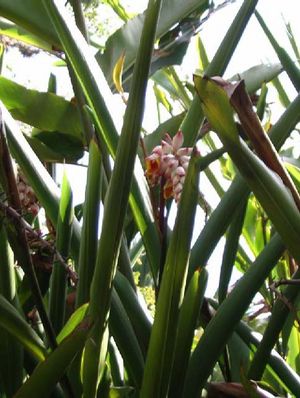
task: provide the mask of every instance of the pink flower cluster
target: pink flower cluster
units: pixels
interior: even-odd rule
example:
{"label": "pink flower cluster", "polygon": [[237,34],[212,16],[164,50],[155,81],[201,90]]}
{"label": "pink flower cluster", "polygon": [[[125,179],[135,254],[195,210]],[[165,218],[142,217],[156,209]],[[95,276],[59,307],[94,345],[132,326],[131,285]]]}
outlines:
{"label": "pink flower cluster", "polygon": [[192,152],[192,148],[182,147],[184,137],[182,131],[178,131],[173,139],[166,133],[164,140],[161,141],[161,145],[156,146],[145,160],[146,164],[146,176],[151,186],[159,184],[163,184],[164,196],[165,200],[173,196],[176,202],[179,202],[180,198],[187,169],[190,158]]}
{"label": "pink flower cluster", "polygon": [[39,210],[39,206],[37,198],[31,186],[29,186],[23,175],[19,172],[18,171],[17,178],[17,186],[22,207],[22,209],[29,213],[31,213],[34,217],[38,214]]}

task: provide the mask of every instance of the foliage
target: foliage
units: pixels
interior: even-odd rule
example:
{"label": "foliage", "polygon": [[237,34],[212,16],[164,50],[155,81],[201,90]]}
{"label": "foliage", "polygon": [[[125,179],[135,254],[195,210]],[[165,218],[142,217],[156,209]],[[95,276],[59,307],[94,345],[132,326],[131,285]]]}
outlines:
{"label": "foliage", "polygon": [[[299,323],[298,315],[300,263],[300,165],[295,148],[298,131],[300,95],[292,99],[282,83],[281,72],[285,71],[292,85],[299,91],[299,66],[275,38],[261,15],[255,11],[257,0],[244,0],[211,62],[208,58],[203,40],[198,36],[196,54],[201,69],[184,81],[176,65],[180,65],[193,37],[218,7],[213,1],[150,0],[146,12],[135,16],[119,1],[102,1],[120,20],[121,27],[111,35],[102,49],[94,36],[105,30],[86,28],[86,21],[96,23],[98,2],[71,0],[64,5],[59,0],[17,1],[0,0],[0,33],[53,54],[59,67],[68,69],[74,97],[70,100],[57,95],[55,77],[50,75],[47,93],[31,89],[0,76],[1,123],[0,131],[0,397],[136,397],[263,396],[300,396]],[[228,80],[222,78],[250,18],[254,14],[280,61],[274,65],[251,65]],[[79,164],[83,153],[88,163],[84,203],[73,208],[71,187],[65,174],[60,191],[54,177],[58,162]],[[206,292],[207,281],[212,277],[206,270],[209,258],[224,236],[225,244],[219,257],[220,277],[215,298]],[[159,122],[152,134],[146,131],[143,122],[146,94],[152,92]],[[269,109],[271,86],[276,88],[283,110],[275,123]],[[299,58],[298,43],[288,22],[286,26],[295,58]],[[213,205],[205,177],[219,199],[217,206]],[[232,276],[237,269],[241,279],[236,282]],[[1,53],[1,66],[5,57],[5,49]]]}

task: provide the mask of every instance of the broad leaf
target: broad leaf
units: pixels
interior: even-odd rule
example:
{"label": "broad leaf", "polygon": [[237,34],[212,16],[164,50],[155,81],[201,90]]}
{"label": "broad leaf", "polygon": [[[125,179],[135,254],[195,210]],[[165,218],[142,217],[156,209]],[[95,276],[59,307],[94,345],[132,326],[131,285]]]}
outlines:
{"label": "broad leaf", "polygon": [[17,25],[14,24],[1,18],[0,19],[0,34],[4,35],[11,38],[25,43],[31,46],[34,46],[50,52],[52,50],[52,46],[48,42],[43,40],[38,36],[33,34]]}
{"label": "broad leaf", "polygon": [[59,47],[60,42],[52,24],[41,1],[39,0],[13,0],[15,1],[7,0],[0,0],[0,15],[27,30],[35,34],[52,45],[52,47]]}
{"label": "broad leaf", "polygon": [[47,131],[64,133],[81,140],[82,136],[82,131],[78,109],[73,103],[65,100],[65,99],[54,94],[45,92],[43,93],[36,90],[28,89],[23,86],[3,77],[0,77],[0,99],[4,104],[14,118],[25,123],[42,130]]}
{"label": "broad leaf", "polygon": [[[124,72],[128,71],[133,65],[135,61],[146,14],[140,14],[126,23],[125,25],[109,38],[106,44],[106,48],[104,54],[98,53],[96,57],[110,85],[113,83],[112,79],[112,75],[114,68],[122,53],[125,51],[125,55]],[[156,39],[160,38],[170,30],[175,24],[195,11],[201,9],[203,12],[208,6],[209,2],[206,0],[188,0],[183,2],[179,2],[175,0],[167,0],[163,2],[162,9],[156,33]]]}

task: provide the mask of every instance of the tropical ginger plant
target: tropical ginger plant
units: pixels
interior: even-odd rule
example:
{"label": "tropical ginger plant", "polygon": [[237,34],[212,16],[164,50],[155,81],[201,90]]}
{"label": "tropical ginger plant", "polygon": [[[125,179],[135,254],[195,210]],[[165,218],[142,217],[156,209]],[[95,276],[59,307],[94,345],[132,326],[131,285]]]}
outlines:
{"label": "tropical ginger plant", "polygon": [[[285,71],[298,93],[300,86],[299,66],[274,37],[256,8],[257,0],[244,0],[211,62],[207,56],[204,43],[198,38],[198,49],[202,70],[185,82],[174,66],[180,64],[191,38],[212,14],[214,3],[210,1],[149,0],[147,11],[133,18],[118,1],[106,2],[124,22],[123,26],[109,37],[104,48],[95,53],[96,43],[90,39],[81,2],[74,0],[65,3],[57,0],[0,0],[1,34],[53,54],[68,71],[74,96],[71,101],[56,94],[54,76],[50,77],[48,93],[32,90],[0,75],[1,118],[0,123],[0,214],[0,397],[141,397],[260,396],[300,396],[299,319],[297,314],[300,254],[300,183],[299,160],[293,151],[299,118],[300,96],[291,100],[280,81],[280,72]],[[279,58],[279,64],[252,66],[231,80],[222,78],[251,16],[256,17]],[[59,190],[53,170],[58,163],[77,163],[84,153],[88,162],[84,204],[74,207],[72,189],[65,173]],[[206,293],[207,281],[211,278],[206,269],[209,258],[223,236],[225,245],[216,265],[221,270],[215,297]],[[146,93],[152,87],[156,99],[159,124],[153,133],[145,132],[143,121]],[[275,86],[284,109],[277,121],[265,123],[269,99],[268,90],[271,83]],[[217,206],[213,206],[205,187],[204,174],[219,199]],[[295,57],[299,58],[297,43],[290,26],[286,24]],[[122,99],[125,112],[113,105],[116,96]],[[161,106],[169,112],[170,119],[161,121]],[[232,282],[234,268],[240,270],[240,280]],[[206,219],[199,229],[199,211]],[[122,128],[118,127],[117,120],[123,120]],[[261,308],[255,310],[259,298]]]}

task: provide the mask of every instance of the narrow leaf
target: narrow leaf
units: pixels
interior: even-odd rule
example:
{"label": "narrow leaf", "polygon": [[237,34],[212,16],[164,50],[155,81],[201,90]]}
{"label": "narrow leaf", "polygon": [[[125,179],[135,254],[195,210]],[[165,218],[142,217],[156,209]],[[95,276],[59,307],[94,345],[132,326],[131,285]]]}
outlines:
{"label": "narrow leaf", "polygon": [[[198,197],[198,179],[199,175],[198,164],[198,157],[196,151],[191,159],[185,181],[174,228],[169,246],[156,308],[156,313],[151,335],[145,368],[143,383],[141,393],[141,398],[150,397],[165,397],[169,382],[174,355],[175,339],[175,332],[177,328],[179,313],[179,309],[182,302],[183,294],[185,287],[186,274],[194,220]],[[157,360],[158,356],[160,360],[158,364]]]}
{"label": "narrow leaf", "polygon": [[[49,315],[56,335],[60,331],[64,324],[67,289],[67,273],[59,260],[54,261],[50,284],[49,311]],[[62,257],[65,261],[69,255],[70,240],[72,232],[73,211],[72,202],[72,192],[66,174],[64,174],[62,184],[62,190],[59,209],[59,213],[56,230],[56,248]]]}
{"label": "narrow leaf", "polygon": [[300,214],[294,202],[290,192],[283,184],[276,174],[266,167],[250,150],[243,141],[239,141],[237,130],[233,118],[233,112],[230,108],[229,101],[224,90],[213,81],[196,77],[196,86],[202,102],[204,111],[209,121],[213,125],[228,151],[231,157],[264,208],[287,246],[295,258],[300,258],[299,245],[295,242],[299,241],[300,235]]}
{"label": "narrow leaf", "polygon": [[234,330],[253,298],[268,275],[277,262],[284,250],[282,242],[278,235],[275,235],[249,269],[239,281],[237,285],[223,302],[219,308],[216,314],[205,329],[205,331],[193,353],[190,360],[185,381],[183,396],[192,398],[198,397],[201,390],[204,386],[227,342]]}
{"label": "narrow leaf", "polygon": [[70,336],[63,340],[59,346],[35,369],[33,373],[20,389],[15,396],[17,398],[30,397],[35,398],[46,397],[50,396],[57,383],[63,376],[68,366],[76,355],[83,347],[90,328],[89,322],[83,321]]}
{"label": "narrow leaf", "polygon": [[181,397],[182,395],[183,385],[188,364],[191,353],[192,345],[194,337],[194,333],[196,326],[198,317],[203,301],[207,282],[208,274],[205,268],[200,268],[194,275],[190,281],[181,306],[178,325],[178,331],[176,339],[175,353],[169,392],[169,396],[174,397]]}
{"label": "narrow leaf", "polygon": [[115,65],[113,71],[113,82],[117,90],[120,94],[124,92],[122,84],[122,76],[123,68],[125,60],[125,52],[123,52],[120,56]]}
{"label": "narrow leaf", "polygon": [[11,304],[0,294],[0,326],[7,331],[13,336],[30,352],[39,360],[43,360],[45,358],[46,350],[44,344],[38,336],[22,317],[12,304]]}
{"label": "narrow leaf", "polygon": [[92,139],[90,143],[89,152],[89,162],[85,195],[85,199],[83,213],[83,221],[81,239],[79,258],[78,271],[79,280],[78,283],[76,297],[76,306],[79,306],[89,301],[90,287],[95,267],[98,241],[98,231],[100,208],[101,180],[101,154],[97,143],[95,139]]}
{"label": "narrow leaf", "polygon": [[292,82],[298,92],[300,88],[300,70],[295,63],[290,57],[285,49],[279,45],[268,28],[260,14],[256,10],[255,15],[259,23],[264,31],[276,53],[281,63],[284,70],[285,70]]}

